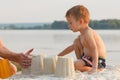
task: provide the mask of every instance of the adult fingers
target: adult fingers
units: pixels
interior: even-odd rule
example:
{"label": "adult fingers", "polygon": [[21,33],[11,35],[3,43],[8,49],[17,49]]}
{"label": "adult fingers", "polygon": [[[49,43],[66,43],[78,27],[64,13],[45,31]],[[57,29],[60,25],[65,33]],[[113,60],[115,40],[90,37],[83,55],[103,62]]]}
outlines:
{"label": "adult fingers", "polygon": [[30,55],[30,54],[33,50],[33,48],[29,50],[24,54],[26,55]]}

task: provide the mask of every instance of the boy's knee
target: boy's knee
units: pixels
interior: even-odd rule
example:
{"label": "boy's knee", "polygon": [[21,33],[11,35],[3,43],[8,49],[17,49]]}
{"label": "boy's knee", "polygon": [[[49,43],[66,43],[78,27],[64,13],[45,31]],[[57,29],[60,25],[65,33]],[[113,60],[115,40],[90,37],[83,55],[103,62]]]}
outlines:
{"label": "boy's knee", "polygon": [[76,62],[75,60],[74,65],[75,68],[82,67],[82,64],[81,66],[77,60]]}
{"label": "boy's knee", "polygon": [[74,64],[75,70],[77,70],[84,71],[82,70],[85,65],[83,61],[81,60],[77,61],[75,61]]}
{"label": "boy's knee", "polygon": [[77,64],[75,61],[74,64],[75,69],[76,69],[78,65]]}

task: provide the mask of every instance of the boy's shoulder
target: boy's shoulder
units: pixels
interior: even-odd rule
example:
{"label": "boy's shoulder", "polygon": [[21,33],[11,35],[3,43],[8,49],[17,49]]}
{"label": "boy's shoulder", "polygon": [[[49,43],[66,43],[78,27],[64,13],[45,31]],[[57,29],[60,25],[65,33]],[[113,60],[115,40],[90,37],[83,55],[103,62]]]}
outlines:
{"label": "boy's shoulder", "polygon": [[85,35],[89,35],[93,34],[94,30],[90,28],[88,28],[84,33]]}
{"label": "boy's shoulder", "polygon": [[95,35],[96,35],[96,32],[92,29],[88,29],[88,31],[87,29],[83,35],[80,36],[85,39],[86,39],[90,38]]}
{"label": "boy's shoulder", "polygon": [[97,33],[94,29],[90,28],[86,31],[86,34],[90,34],[90,35],[94,34],[98,34]]}

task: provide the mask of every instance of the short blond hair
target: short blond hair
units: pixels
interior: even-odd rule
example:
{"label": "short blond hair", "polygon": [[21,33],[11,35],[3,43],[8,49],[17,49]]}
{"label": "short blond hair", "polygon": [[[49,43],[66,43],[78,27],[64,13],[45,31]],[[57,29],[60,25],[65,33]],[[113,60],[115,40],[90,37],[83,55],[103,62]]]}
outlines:
{"label": "short blond hair", "polygon": [[79,20],[81,17],[83,19],[85,23],[89,23],[90,17],[89,11],[88,10],[85,6],[81,5],[78,5],[74,6],[67,11],[66,13],[66,17],[70,17],[71,15],[77,20]]}

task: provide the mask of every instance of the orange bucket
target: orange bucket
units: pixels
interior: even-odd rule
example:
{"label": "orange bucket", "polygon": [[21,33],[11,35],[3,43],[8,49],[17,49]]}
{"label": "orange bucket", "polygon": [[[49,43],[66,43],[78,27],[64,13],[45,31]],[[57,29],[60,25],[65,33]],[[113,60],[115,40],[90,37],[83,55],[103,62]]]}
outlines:
{"label": "orange bucket", "polygon": [[0,59],[0,78],[5,79],[3,78],[8,78],[9,77],[13,74],[12,71],[9,61],[6,59]]}

